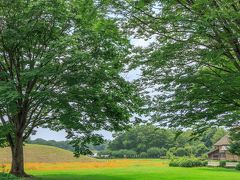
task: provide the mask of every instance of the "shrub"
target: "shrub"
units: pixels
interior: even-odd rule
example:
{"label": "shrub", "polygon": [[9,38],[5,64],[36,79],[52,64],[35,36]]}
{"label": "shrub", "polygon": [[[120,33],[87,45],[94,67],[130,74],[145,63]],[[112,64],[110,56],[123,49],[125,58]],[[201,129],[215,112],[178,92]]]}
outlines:
{"label": "shrub", "polygon": [[172,159],[174,156],[172,152],[171,151],[167,151],[166,156],[168,159]]}
{"label": "shrub", "polygon": [[208,160],[202,160],[202,164],[203,166],[207,166],[208,164]]}
{"label": "shrub", "polygon": [[226,166],[226,162],[228,161],[224,160],[221,160],[219,164],[220,167],[225,167]]}
{"label": "shrub", "polygon": [[236,167],[236,170],[240,170],[240,162],[236,165],[235,169]]}
{"label": "shrub", "polygon": [[0,179],[3,180],[17,180],[20,179],[10,174],[6,173],[0,173]]}
{"label": "shrub", "polygon": [[199,167],[204,166],[206,165],[206,161],[203,161],[197,158],[175,158],[177,159],[172,159],[169,164],[169,166],[176,167]]}

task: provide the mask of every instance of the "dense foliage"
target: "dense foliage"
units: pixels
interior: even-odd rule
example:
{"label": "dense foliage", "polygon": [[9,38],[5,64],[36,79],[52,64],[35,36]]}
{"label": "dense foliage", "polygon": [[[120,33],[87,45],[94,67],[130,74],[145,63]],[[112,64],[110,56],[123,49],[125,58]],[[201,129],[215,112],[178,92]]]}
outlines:
{"label": "dense foliage", "polygon": [[219,163],[220,168],[221,167],[225,167],[227,162],[226,160],[221,160]]}
{"label": "dense foliage", "polygon": [[201,133],[211,126],[227,126],[231,127],[237,125],[239,121],[240,99],[239,100],[240,82],[240,43],[239,39],[240,35],[240,4],[238,0],[117,0],[112,3],[116,9],[116,13],[122,14],[121,18],[122,26],[128,29],[128,33],[137,38],[143,38],[152,42],[148,47],[134,52],[135,63],[133,67],[140,67],[142,71],[142,77],[138,84],[145,90],[155,91],[154,96],[149,102],[149,109],[155,121],[165,125],[180,128],[189,127],[194,128],[196,132]]}
{"label": "dense foliage", "polygon": [[235,169],[240,171],[240,163],[238,163],[236,167],[237,168]]}
{"label": "dense foliage", "polygon": [[226,134],[226,131],[222,129],[218,129],[214,128],[210,129],[197,139],[192,139],[192,131],[188,130],[179,134],[179,132],[173,129],[167,129],[159,128],[155,126],[151,125],[140,125],[142,126],[137,126],[126,131],[115,135],[115,139],[110,142],[107,150],[99,152],[99,156],[106,157],[128,157],[126,151],[131,151],[136,157],[149,158],[170,158],[174,156],[182,157],[187,156],[205,157],[206,152],[212,149],[213,144]]}
{"label": "dense foliage", "polygon": [[169,164],[169,166],[176,167],[198,167],[205,166],[207,165],[207,161],[205,161],[201,159],[190,157],[192,158],[176,158],[171,160]]}
{"label": "dense foliage", "polygon": [[232,128],[230,132],[231,142],[229,150],[230,152],[239,156],[240,156],[240,128],[238,127],[234,127],[236,128]]}
{"label": "dense foliage", "polygon": [[20,179],[13,175],[6,173],[0,173],[0,179],[3,180],[20,180]]}
{"label": "dense foliage", "polygon": [[127,62],[126,57],[130,48],[129,41],[121,31],[114,19],[110,17],[103,3],[97,0],[75,0],[71,1],[57,0],[46,1],[42,0],[19,0],[15,1],[0,1],[0,119],[0,143],[11,147],[13,155],[13,160],[11,173],[20,176],[24,176],[23,142],[33,133],[37,127],[47,127],[53,130],[65,130],[74,148],[76,156],[89,153],[89,147],[85,144],[102,142],[102,137],[95,132],[102,129],[113,131],[123,130],[129,126],[132,115],[137,113],[141,101],[135,87],[124,79],[121,75]]}

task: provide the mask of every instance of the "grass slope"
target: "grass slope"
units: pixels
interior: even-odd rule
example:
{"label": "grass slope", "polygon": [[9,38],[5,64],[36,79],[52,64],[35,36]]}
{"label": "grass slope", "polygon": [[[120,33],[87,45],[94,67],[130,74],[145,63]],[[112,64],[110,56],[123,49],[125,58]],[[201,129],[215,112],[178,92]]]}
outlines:
{"label": "grass slope", "polygon": [[[25,162],[30,162],[45,163],[49,163],[68,162],[88,162],[97,161],[94,159],[89,157],[83,156],[82,156],[79,158],[77,158],[73,157],[73,153],[69,151],[59,148],[50,146],[40,145],[30,144],[28,144],[24,146],[24,152]],[[11,161],[11,155],[10,148],[0,148],[0,163],[10,163]]]}

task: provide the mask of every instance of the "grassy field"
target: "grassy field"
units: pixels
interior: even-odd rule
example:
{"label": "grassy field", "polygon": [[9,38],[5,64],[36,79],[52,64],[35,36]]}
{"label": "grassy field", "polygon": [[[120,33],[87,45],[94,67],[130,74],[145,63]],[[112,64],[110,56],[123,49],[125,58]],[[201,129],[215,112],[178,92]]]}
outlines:
{"label": "grassy field", "polygon": [[[78,159],[73,157],[73,153],[69,151],[62,149],[50,146],[40,145],[30,144],[28,144],[24,146],[24,154],[25,162],[49,163],[66,162],[87,162],[96,161],[95,159],[88,157],[84,156],[80,156],[82,157]],[[3,163],[10,163],[11,161],[11,155],[10,148],[0,148],[0,164]]]}
{"label": "grassy field", "polygon": [[215,179],[226,180],[240,180],[240,172],[233,169],[215,168],[202,167],[200,168],[182,168],[168,167],[167,161],[157,160],[104,160],[106,161],[95,162],[75,163],[41,164],[37,167],[35,163],[35,169],[32,169],[30,164],[27,165],[28,172],[36,177],[36,179],[43,180],[105,180],[209,180]]}
{"label": "grassy field", "polygon": [[[74,158],[72,153],[68,151],[50,146],[34,145],[25,145],[25,157],[26,163],[25,167],[28,174],[34,175],[36,180],[102,180],[186,180],[210,180],[214,179],[227,180],[240,180],[240,172],[233,169],[215,168],[202,167],[200,168],[182,168],[168,167],[168,160],[152,159],[124,159],[102,160],[98,160],[84,156],[78,159]],[[6,165],[5,171],[10,170],[10,165],[11,155],[9,149],[5,148],[6,149],[0,149],[0,164],[4,163]]]}

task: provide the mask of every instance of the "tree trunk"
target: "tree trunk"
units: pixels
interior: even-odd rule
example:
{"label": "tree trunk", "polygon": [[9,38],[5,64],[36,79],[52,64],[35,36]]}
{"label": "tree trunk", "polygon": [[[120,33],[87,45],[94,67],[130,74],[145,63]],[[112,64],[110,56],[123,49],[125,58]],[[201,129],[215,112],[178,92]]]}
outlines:
{"label": "tree trunk", "polygon": [[24,168],[24,162],[23,145],[23,139],[22,135],[17,135],[15,139],[15,143],[14,144],[11,148],[12,154],[12,164],[10,173],[16,176],[21,177],[30,177],[25,173]]}

